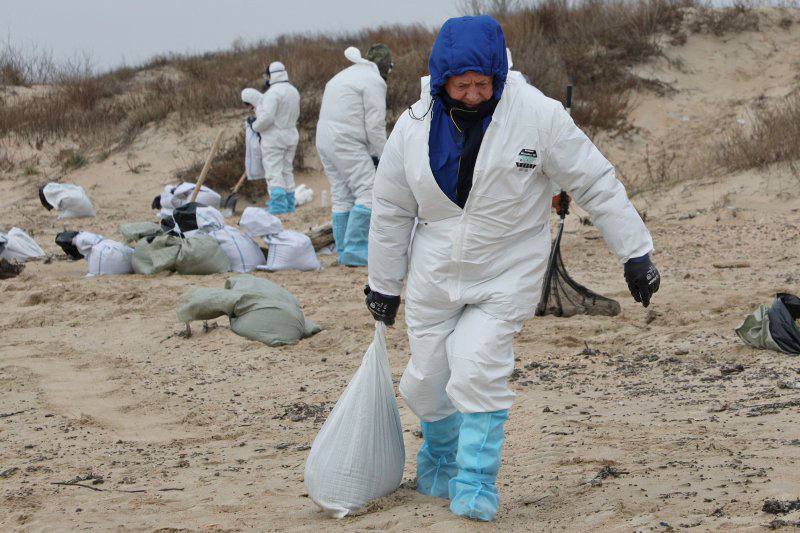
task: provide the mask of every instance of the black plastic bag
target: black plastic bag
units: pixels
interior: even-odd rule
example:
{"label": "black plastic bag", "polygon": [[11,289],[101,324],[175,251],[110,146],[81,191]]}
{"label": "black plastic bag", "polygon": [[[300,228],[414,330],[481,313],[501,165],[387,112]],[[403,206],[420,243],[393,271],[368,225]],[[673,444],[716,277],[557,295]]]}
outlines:
{"label": "black plastic bag", "polygon": [[789,354],[800,355],[800,330],[795,322],[800,316],[800,298],[794,295],[786,293],[777,294],[772,306],[769,311],[769,331],[775,343],[785,352]]}

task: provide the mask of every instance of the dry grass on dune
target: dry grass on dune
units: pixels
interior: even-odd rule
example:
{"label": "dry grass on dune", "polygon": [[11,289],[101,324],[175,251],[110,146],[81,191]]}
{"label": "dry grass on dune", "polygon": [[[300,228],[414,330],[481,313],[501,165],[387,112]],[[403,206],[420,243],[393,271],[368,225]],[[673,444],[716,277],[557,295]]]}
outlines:
{"label": "dry grass on dune", "polygon": [[[287,65],[292,80],[302,94],[300,123],[301,137],[297,162],[301,167],[306,153],[313,148],[314,131],[324,84],[338,71],[349,65],[342,52],[346,46],[354,45],[365,51],[373,42],[383,42],[392,49],[395,68],[388,84],[387,102],[389,127],[403,110],[419,98],[419,77],[427,72],[427,58],[437,30],[419,25],[394,25],[337,35],[288,35],[253,44],[235,44],[230,50],[194,56],[160,56],[137,68],[125,67],[95,77],[81,61],[57,68],[45,53],[23,60],[22,54],[8,45],[0,50],[0,72],[3,84],[51,83],[53,89],[19,103],[0,107],[0,137],[14,133],[37,147],[52,136],[72,138],[84,146],[109,148],[130,143],[143,128],[174,114],[183,122],[210,118],[215,113],[242,109],[238,94],[243,87],[260,87],[260,75],[268,61],[281,60]],[[577,85],[579,98],[574,109],[575,120],[586,129],[626,130],[631,91],[643,82],[628,72],[631,65],[659,54],[658,37],[668,33],[679,43],[687,8],[694,8],[694,31],[724,32],[748,27],[747,8],[702,11],[693,0],[585,0],[576,3],[563,0],[546,0],[538,3],[470,2],[471,9],[491,13],[501,22],[514,57],[514,68],[523,72],[546,94],[561,100],[567,82]],[[227,183],[239,177],[235,172],[218,176]]]}
{"label": "dry grass on dune", "polygon": [[794,163],[800,159],[800,92],[796,91],[775,104],[754,109],[750,113],[752,126],[748,128],[733,129],[719,145],[716,154],[717,163],[722,167],[734,171],[766,166],[776,163],[787,163],[795,175],[800,179],[800,172]]}

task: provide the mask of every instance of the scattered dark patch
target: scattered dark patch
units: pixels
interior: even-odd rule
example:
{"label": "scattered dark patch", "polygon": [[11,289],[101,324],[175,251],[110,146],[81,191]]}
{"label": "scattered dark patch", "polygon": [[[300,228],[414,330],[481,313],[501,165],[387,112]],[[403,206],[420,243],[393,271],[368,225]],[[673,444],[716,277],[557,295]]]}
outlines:
{"label": "scattered dark patch", "polygon": [[324,422],[325,418],[329,412],[330,406],[329,402],[323,402],[319,404],[308,404],[304,402],[296,402],[292,404],[283,406],[284,412],[273,417],[273,419],[290,420],[293,422],[298,422],[313,419],[316,423]]}
{"label": "scattered dark patch", "polygon": [[763,512],[771,514],[785,514],[800,509],[800,499],[790,500],[781,500],[770,498],[764,501],[762,508]]}

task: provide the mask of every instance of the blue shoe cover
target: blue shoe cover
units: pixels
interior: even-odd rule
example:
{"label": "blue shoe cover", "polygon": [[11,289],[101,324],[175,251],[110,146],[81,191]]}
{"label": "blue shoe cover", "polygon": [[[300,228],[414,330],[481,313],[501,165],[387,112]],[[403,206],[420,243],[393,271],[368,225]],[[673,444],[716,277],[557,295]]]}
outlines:
{"label": "blue shoe cover", "polygon": [[339,258],[339,264],[341,264],[342,255],[344,247],[345,235],[350,213],[349,211],[345,212],[332,212],[332,225],[334,241]]}
{"label": "blue shoe cover", "polygon": [[268,208],[269,213],[274,215],[285,214],[289,212],[288,196],[284,188],[280,187],[275,187],[269,190],[270,198]]}
{"label": "blue shoe cover", "polygon": [[456,461],[459,431],[462,419],[461,413],[456,412],[441,420],[434,422],[421,422],[424,441],[417,455],[417,489],[421,494],[445,499],[449,499],[449,482],[458,472]]}
{"label": "blue shoe cover", "polygon": [[509,418],[507,409],[493,412],[464,414],[460,430],[456,461],[459,469],[457,475],[450,481],[449,492],[451,500],[450,509],[456,515],[475,520],[491,521],[497,512],[499,503],[495,480],[500,467],[502,447],[504,440],[503,424]]}
{"label": "blue shoe cover", "polygon": [[345,234],[343,251],[340,257],[340,264],[351,266],[367,266],[368,258],[368,241],[371,210],[357,203],[351,211],[349,217]]}
{"label": "blue shoe cover", "polygon": [[287,196],[288,212],[291,213],[295,212],[296,210],[295,191],[286,192]]}

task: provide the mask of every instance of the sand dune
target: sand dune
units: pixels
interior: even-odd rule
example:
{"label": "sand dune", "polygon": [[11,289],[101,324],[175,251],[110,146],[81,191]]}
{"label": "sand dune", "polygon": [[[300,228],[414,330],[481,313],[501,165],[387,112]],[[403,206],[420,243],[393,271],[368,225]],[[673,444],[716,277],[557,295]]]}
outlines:
{"label": "sand dune", "polygon": [[[638,75],[671,85],[663,96],[643,89],[631,116],[636,129],[626,136],[597,136],[599,144],[630,184],[646,190],[633,200],[647,214],[664,282],[649,311],[640,307],[628,296],[621,270],[593,227],[568,219],[564,258],[574,278],[623,303],[621,317],[540,318],[527,322],[516,343],[517,368],[512,381],[517,397],[508,425],[507,447],[499,480],[502,506],[495,525],[472,524],[452,517],[445,502],[422,497],[414,491],[414,458],[421,441],[415,416],[400,402],[407,454],[404,484],[397,493],[373,503],[359,515],[336,521],[324,518],[304,494],[303,467],[311,441],[372,340],[372,322],[362,303],[366,270],[338,267],[327,255],[322,273],[260,273],[295,293],[309,318],[326,327],[323,332],[292,347],[270,348],[237,336],[219,319],[186,340],[175,315],[176,301],[191,287],[221,287],[228,275],[84,278],[85,263],[62,261],[53,236],[65,228],[91,230],[116,239],[118,223],[151,219],[150,202],[174,172],[203,153],[218,126],[196,125],[188,132],[167,124],[149,129],[129,149],[63,177],[88,189],[99,214],[94,220],[61,222],[38,205],[35,177],[5,176],[0,181],[1,224],[26,228],[55,260],[29,264],[20,278],[0,282],[0,530],[9,531],[126,529],[135,530],[504,530],[760,530],[777,516],[761,512],[765,498],[796,499],[800,494],[800,390],[779,388],[779,381],[800,382],[800,362],[784,355],[745,348],[732,331],[747,313],[779,291],[800,292],[800,180],[782,167],[727,175],[707,172],[709,151],[729,128],[747,127],[748,106],[785,95],[796,87],[800,30],[778,26],[779,12],[765,11],[760,30],[723,37],[691,35],[685,45],[666,47],[665,58],[637,68]],[[409,353],[402,319],[388,336],[393,376],[398,380]],[[329,217],[317,200],[287,218],[286,226],[302,230]],[[642,186],[659,153],[671,160],[657,189]],[[319,192],[328,185],[317,169],[296,179]],[[746,268],[714,268],[713,264],[745,262]],[[234,132],[239,119],[220,117]],[[798,521],[800,510],[779,518]],[[83,486],[53,484],[78,479]],[[144,165],[132,174],[128,161]]]}

